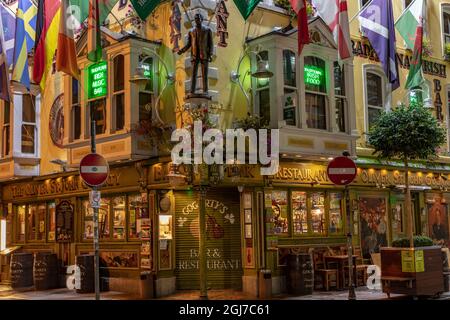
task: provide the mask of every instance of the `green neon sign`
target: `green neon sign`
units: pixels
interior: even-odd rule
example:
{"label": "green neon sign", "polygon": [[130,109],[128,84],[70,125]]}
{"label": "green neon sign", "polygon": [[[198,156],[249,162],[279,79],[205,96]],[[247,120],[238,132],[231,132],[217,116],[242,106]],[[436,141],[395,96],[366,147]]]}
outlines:
{"label": "green neon sign", "polygon": [[88,99],[94,99],[99,98],[107,95],[108,89],[108,69],[106,60],[88,67]]}
{"label": "green neon sign", "polygon": [[147,79],[151,79],[152,74],[151,71],[151,64],[147,63],[142,63],[142,67],[144,71],[144,77],[149,78]]}
{"label": "green neon sign", "polygon": [[324,80],[324,70],[315,66],[307,65],[305,65],[304,69],[305,79],[305,83],[311,85],[318,86],[322,85],[322,84]]}

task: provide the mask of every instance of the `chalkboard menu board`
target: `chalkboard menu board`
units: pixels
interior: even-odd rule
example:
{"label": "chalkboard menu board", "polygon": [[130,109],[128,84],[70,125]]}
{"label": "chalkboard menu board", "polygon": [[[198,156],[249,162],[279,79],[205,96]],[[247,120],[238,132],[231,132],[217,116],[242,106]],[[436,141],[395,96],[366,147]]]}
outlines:
{"label": "chalkboard menu board", "polygon": [[73,237],[73,223],[74,211],[73,206],[70,201],[65,200],[61,202],[56,206],[56,242],[71,242]]}

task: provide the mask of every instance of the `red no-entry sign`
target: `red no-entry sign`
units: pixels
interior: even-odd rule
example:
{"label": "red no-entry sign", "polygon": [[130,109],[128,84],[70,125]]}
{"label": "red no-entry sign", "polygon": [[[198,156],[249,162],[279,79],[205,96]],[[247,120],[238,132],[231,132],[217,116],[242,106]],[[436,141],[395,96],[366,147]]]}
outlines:
{"label": "red no-entry sign", "polygon": [[329,179],[336,185],[347,185],[353,182],[356,177],[357,173],[357,169],[356,165],[352,159],[345,157],[337,157],[329,163],[327,171]]}
{"label": "red no-entry sign", "polygon": [[91,153],[84,157],[80,163],[80,175],[84,182],[88,185],[92,187],[96,187],[100,186],[105,183],[108,177],[109,173],[109,168],[108,163],[104,157],[95,153]]}

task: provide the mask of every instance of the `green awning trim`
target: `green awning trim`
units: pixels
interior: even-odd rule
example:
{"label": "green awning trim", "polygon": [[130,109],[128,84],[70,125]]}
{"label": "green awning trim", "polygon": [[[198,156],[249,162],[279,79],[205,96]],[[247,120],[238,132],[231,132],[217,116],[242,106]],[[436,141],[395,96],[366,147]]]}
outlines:
{"label": "green awning trim", "polygon": [[[385,168],[387,167],[396,168],[404,168],[403,162],[399,160],[383,160],[375,158],[363,157],[357,157],[359,158],[355,161],[358,166],[381,166]],[[436,163],[428,161],[411,161],[408,166],[412,169],[422,170],[439,171],[450,171],[450,165],[440,164],[442,163]]]}

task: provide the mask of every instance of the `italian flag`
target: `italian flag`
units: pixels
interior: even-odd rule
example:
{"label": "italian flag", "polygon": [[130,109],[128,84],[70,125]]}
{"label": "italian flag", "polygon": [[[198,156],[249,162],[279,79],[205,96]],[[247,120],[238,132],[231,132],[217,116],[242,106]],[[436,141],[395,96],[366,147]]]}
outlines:
{"label": "italian flag", "polygon": [[425,7],[424,2],[426,0],[415,0],[404,12],[398,20],[395,25],[396,29],[400,33],[409,49],[413,49],[415,42],[415,34],[421,18],[425,18],[424,11]]}
{"label": "italian flag", "polygon": [[88,28],[88,52],[87,59],[95,63],[98,62],[102,59],[101,37],[100,24],[99,11],[98,0],[89,0],[89,5]]}
{"label": "italian flag", "polygon": [[73,25],[69,25],[69,17],[71,16],[70,5],[69,0],[62,0],[61,9],[61,16],[59,29],[58,42],[57,52],[56,57],[56,67],[57,71],[63,72],[77,79],[79,79],[80,72],[78,67],[77,60],[77,55],[75,45]]}

